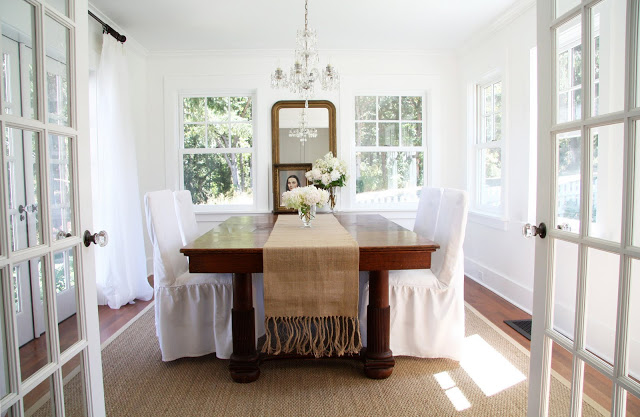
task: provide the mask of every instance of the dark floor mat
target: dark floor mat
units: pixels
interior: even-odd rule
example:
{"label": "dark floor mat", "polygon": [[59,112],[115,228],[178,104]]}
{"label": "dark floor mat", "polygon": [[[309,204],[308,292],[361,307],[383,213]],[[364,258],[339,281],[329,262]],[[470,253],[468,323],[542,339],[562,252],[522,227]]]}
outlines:
{"label": "dark floor mat", "polygon": [[504,322],[529,340],[531,340],[532,320],[528,319],[529,320],[505,320]]}

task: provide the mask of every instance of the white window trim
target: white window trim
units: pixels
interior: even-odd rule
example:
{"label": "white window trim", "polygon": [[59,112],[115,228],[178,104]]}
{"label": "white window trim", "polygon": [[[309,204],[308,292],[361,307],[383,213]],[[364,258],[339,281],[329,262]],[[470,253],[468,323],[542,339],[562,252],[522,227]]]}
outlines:
{"label": "white window trim", "polygon": [[[253,200],[252,204],[240,205],[241,204],[213,205],[209,204],[205,205],[194,205],[194,210],[197,216],[204,214],[217,213],[231,213],[235,214],[252,213],[256,212],[258,205],[256,187],[257,187],[256,174],[257,159],[256,152],[257,129],[256,116],[256,105],[257,99],[255,90],[214,90],[205,89],[198,91],[179,92],[175,108],[177,122],[176,141],[177,146],[176,150],[177,180],[177,189],[184,190],[184,176],[183,155],[187,154],[204,153],[208,154],[213,153],[251,153],[252,157],[251,162],[251,179]],[[216,148],[216,152],[210,152],[206,149],[186,152],[183,146],[184,142],[184,119],[182,114],[183,108],[183,99],[191,97],[251,97],[252,101],[252,117],[251,122],[253,131],[252,148]]]}
{"label": "white window trim", "polygon": [[[424,90],[409,90],[399,89],[397,90],[367,90],[355,91],[350,100],[351,112],[351,122],[349,127],[350,139],[349,171],[353,173],[350,179],[348,189],[351,203],[349,208],[344,209],[343,211],[355,212],[363,212],[363,210],[370,210],[386,212],[416,212],[418,205],[418,201],[413,202],[386,204],[370,204],[358,203],[356,200],[356,177],[355,175],[356,153],[360,151],[375,151],[380,150],[402,152],[424,152],[423,182],[423,186],[430,184],[429,177],[430,170],[429,135],[431,122],[428,110],[429,109],[428,92]],[[385,147],[377,146],[357,146],[355,143],[355,136],[354,132],[356,120],[355,115],[355,97],[360,96],[396,96],[400,97],[409,96],[418,96],[422,97],[422,146],[418,147],[400,146],[389,146]],[[397,121],[401,123],[402,119]]]}
{"label": "white window trim", "polygon": [[[470,200],[470,220],[498,229],[506,230],[508,222],[508,200],[507,196],[508,154],[507,148],[509,131],[508,124],[508,105],[507,78],[498,70],[493,70],[468,87],[468,110],[471,115],[468,120],[468,153],[467,157],[468,167],[467,177],[471,199]],[[502,83],[502,138],[499,142],[499,147],[501,151],[501,204],[499,210],[492,210],[478,204],[479,183],[480,179],[479,171],[479,159],[478,154],[481,149],[497,147],[477,142],[480,135],[482,117],[481,112],[481,96],[482,88],[499,81]]]}

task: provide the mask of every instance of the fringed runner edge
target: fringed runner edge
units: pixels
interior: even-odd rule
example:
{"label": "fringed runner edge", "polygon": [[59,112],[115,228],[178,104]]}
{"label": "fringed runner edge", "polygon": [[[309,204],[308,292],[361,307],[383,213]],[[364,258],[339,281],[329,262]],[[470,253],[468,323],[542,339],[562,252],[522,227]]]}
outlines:
{"label": "fringed runner edge", "polygon": [[263,353],[275,355],[293,353],[304,355],[312,354],[317,358],[325,356],[342,356],[346,354],[358,354],[362,347],[358,317],[333,316],[331,317],[265,317],[265,323],[266,339],[262,349]]}

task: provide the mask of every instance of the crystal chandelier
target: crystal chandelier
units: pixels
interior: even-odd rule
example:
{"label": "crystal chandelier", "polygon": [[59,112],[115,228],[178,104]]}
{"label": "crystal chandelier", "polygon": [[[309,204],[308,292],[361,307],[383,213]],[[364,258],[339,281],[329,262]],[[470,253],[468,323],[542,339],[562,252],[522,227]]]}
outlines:
{"label": "crystal chandelier", "polygon": [[271,76],[271,86],[274,88],[289,88],[291,92],[301,95],[302,99],[307,100],[313,96],[316,81],[320,80],[321,85],[323,90],[333,90],[339,88],[339,75],[332,65],[328,64],[322,72],[316,67],[319,61],[316,46],[317,38],[316,31],[309,28],[308,23],[308,0],[305,0],[305,23],[304,30],[297,30],[297,48],[295,52],[295,63],[290,70],[288,76],[279,66]]}
{"label": "crystal chandelier", "polygon": [[305,101],[305,107],[302,111],[300,120],[298,128],[291,129],[289,133],[289,137],[294,137],[299,138],[302,143],[306,142],[310,138],[314,138],[318,136],[318,132],[316,128],[309,128],[307,124],[307,115],[306,111],[308,108],[308,103],[309,102]]}

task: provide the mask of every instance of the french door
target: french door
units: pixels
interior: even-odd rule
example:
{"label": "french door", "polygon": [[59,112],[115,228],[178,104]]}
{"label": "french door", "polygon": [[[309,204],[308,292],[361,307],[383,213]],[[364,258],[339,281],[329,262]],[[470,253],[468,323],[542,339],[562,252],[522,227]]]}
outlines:
{"label": "french door", "polygon": [[91,224],[88,117],[87,0],[0,0],[0,49],[2,53],[0,125],[2,151],[0,173],[0,307],[0,416],[29,416],[33,414],[52,416],[77,415],[104,416],[104,406],[95,284],[93,279],[84,280],[84,276],[93,277],[94,264],[91,250],[84,247],[81,232]]}
{"label": "french door", "polygon": [[[581,416],[588,409],[615,416],[638,415],[640,407],[640,93],[638,57],[638,0],[556,0],[538,2],[538,171],[537,206],[538,220],[547,224],[547,237],[536,241],[533,327],[528,416],[560,415]],[[570,382],[570,399],[563,398],[552,373],[563,357],[571,365],[565,376]]]}

